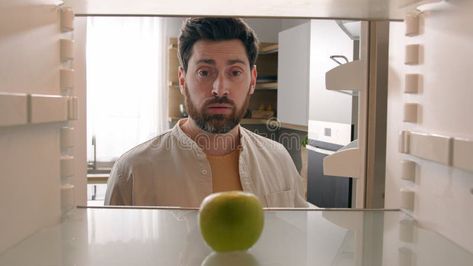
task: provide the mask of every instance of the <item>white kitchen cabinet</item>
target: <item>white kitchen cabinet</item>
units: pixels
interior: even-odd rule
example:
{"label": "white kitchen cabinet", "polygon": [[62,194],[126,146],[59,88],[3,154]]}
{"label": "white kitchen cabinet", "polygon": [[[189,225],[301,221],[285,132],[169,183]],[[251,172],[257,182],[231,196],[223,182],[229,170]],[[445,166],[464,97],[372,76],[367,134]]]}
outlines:
{"label": "white kitchen cabinet", "polygon": [[310,46],[311,26],[309,22],[286,30],[279,33],[279,49],[278,72],[278,118],[280,122],[295,125],[303,125],[307,126],[308,122],[309,87],[310,65]]}

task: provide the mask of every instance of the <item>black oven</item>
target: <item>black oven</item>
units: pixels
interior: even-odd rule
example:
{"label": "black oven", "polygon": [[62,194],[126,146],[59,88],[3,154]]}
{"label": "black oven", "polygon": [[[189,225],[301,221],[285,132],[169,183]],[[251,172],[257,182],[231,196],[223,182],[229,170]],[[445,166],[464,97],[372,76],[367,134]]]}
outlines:
{"label": "black oven", "polygon": [[323,161],[325,157],[333,153],[344,146],[315,140],[309,140],[309,144],[306,146],[308,150],[308,176],[307,199],[311,203],[319,207],[326,208],[352,208],[352,178],[348,177],[333,176],[323,175]]}

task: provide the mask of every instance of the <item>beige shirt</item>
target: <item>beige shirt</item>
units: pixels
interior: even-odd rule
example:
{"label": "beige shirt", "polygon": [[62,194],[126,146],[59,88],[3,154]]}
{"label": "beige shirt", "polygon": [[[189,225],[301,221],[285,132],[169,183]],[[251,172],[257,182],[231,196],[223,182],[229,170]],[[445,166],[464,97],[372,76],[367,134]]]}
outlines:
{"label": "beige shirt", "polygon": [[[105,205],[163,206],[198,207],[204,198],[213,192],[211,167],[206,155],[200,147],[181,130],[180,125],[184,120],[180,120],[175,127],[157,137],[137,146],[121,156],[112,169],[105,198]],[[241,148],[239,159],[239,171],[240,181],[243,191],[250,192],[256,195],[265,207],[307,207],[302,190],[302,181],[288,152],[281,144],[256,134],[240,126]]]}

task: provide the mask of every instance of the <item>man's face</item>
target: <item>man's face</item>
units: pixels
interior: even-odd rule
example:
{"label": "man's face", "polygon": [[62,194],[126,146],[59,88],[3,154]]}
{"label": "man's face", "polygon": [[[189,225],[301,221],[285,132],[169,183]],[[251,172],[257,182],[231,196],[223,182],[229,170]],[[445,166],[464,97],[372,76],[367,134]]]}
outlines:
{"label": "man's face", "polygon": [[240,40],[212,41],[204,40],[199,40],[194,44],[191,56],[188,63],[188,68],[186,73],[181,67],[179,70],[179,81],[181,93],[185,96],[185,102],[188,114],[196,123],[202,129],[211,133],[225,133],[229,131],[239,124],[247,109],[251,93],[253,94],[256,81],[256,67],[250,68],[248,59],[244,45]]}

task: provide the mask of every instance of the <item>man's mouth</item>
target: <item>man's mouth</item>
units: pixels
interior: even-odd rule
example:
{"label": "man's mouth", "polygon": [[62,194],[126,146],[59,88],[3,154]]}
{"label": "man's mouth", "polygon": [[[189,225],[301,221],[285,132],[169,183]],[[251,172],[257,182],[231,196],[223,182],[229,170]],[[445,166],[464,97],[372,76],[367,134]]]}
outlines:
{"label": "man's mouth", "polygon": [[212,113],[227,113],[232,111],[233,107],[232,105],[226,104],[211,104],[207,106],[207,109]]}

